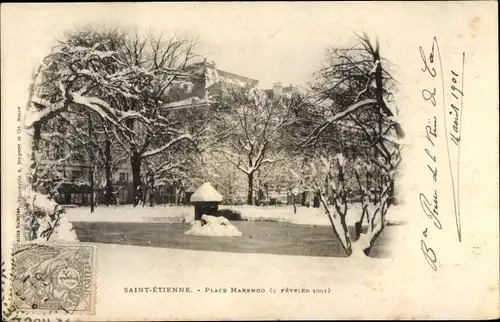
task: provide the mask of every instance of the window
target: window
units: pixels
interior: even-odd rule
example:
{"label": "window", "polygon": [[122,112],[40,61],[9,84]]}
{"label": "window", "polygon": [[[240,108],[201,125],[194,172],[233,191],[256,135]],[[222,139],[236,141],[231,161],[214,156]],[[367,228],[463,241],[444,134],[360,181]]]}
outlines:
{"label": "window", "polygon": [[83,202],[83,197],[81,193],[75,193],[71,194],[71,203],[74,204],[82,204]]}
{"label": "window", "polygon": [[124,172],[120,172],[119,175],[119,181],[122,182],[128,181],[128,173]]}
{"label": "window", "polygon": [[72,171],[71,175],[72,179],[72,180],[76,180],[82,178],[83,176],[83,172],[81,171]]}

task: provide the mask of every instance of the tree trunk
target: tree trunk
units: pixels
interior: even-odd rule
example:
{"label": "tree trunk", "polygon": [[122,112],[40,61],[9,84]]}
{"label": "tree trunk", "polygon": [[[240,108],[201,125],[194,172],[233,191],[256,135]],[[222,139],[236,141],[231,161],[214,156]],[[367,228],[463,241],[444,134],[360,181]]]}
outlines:
{"label": "tree trunk", "polygon": [[385,225],[383,224],[379,227],[373,235],[368,237],[369,239],[369,243],[363,249],[364,254],[367,256],[369,256],[372,249],[375,244],[376,241],[383,230]]}
{"label": "tree trunk", "polygon": [[113,196],[113,188],[112,177],[111,164],[112,160],[111,151],[111,142],[108,137],[105,142],[105,181],[106,179],[105,195],[104,202],[106,206],[108,206],[114,202],[112,200]]}
{"label": "tree trunk", "polygon": [[380,55],[377,48],[377,50],[373,53],[373,58],[375,63],[377,64],[375,70],[375,85],[376,83],[375,94],[376,98],[378,107],[380,110],[377,112],[382,113],[382,109],[385,112],[387,108],[384,101],[383,100],[383,92],[382,73],[383,71],[382,66],[380,60]]}
{"label": "tree trunk", "polygon": [[150,187],[150,197],[149,204],[150,202],[150,207],[153,207],[154,205],[154,184],[155,184],[154,180],[154,176],[155,175],[151,174],[150,181],[151,186]]}
{"label": "tree trunk", "polygon": [[[94,189],[95,191],[94,184],[94,155],[92,150],[89,150],[89,158],[90,162],[89,171],[90,196],[90,212],[93,213],[94,211]],[[92,140],[93,130],[92,132],[93,128],[92,120],[90,115],[88,115],[88,132],[90,140]]]}
{"label": "tree trunk", "polygon": [[36,122],[33,126],[33,136],[31,149],[31,165],[30,165],[33,175],[31,179],[32,186],[33,190],[36,190],[35,184],[37,180],[37,174],[35,170],[37,166],[36,157],[37,154],[39,149],[39,144],[41,136],[41,129],[42,125],[40,122]]}
{"label": "tree trunk", "polygon": [[248,205],[252,205],[253,203],[253,173],[249,173],[251,174],[248,174],[248,188],[247,203]]}
{"label": "tree trunk", "polygon": [[33,131],[32,150],[32,159],[35,159],[36,153],[37,151],[38,153],[40,139],[41,137],[41,129],[42,125],[40,122],[36,122],[33,126]]}
{"label": "tree trunk", "polygon": [[133,153],[130,160],[131,161],[132,179],[133,194],[134,198],[133,201],[134,207],[137,206],[142,199],[143,197],[142,193],[141,180],[140,169],[141,171],[141,164],[142,160],[140,154],[136,153],[138,152],[133,152]]}
{"label": "tree trunk", "polygon": [[146,180],[143,191],[142,192],[142,207],[144,207],[147,201],[147,199],[149,191],[149,184],[147,178]]}
{"label": "tree trunk", "polygon": [[294,214],[296,214],[297,210],[295,200],[295,196],[292,190],[293,189],[289,189],[289,192],[287,192],[287,203],[289,206],[290,202],[293,206]]}
{"label": "tree trunk", "polygon": [[94,211],[95,204],[94,203],[94,193],[95,189],[94,184],[94,171],[92,163],[89,168],[89,174],[90,192],[90,212],[93,213]]}
{"label": "tree trunk", "polygon": [[180,204],[183,205],[184,205],[188,204],[190,195],[186,192],[187,187],[183,186],[181,192]]}
{"label": "tree trunk", "polygon": [[390,186],[389,196],[389,200],[388,205],[390,206],[394,206],[398,204],[398,201],[395,194],[396,194],[395,187],[395,180],[393,179],[391,179]]}

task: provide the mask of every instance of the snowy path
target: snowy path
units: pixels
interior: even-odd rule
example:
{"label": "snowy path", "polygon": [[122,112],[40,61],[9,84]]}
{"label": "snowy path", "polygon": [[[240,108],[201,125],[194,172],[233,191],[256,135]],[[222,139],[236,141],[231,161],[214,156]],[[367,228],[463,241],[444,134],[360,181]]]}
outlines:
{"label": "snowy path", "polygon": [[[498,265],[491,265],[491,258],[498,255],[498,244],[483,238],[489,234],[469,235],[459,251],[444,251],[444,245],[436,244],[442,265],[434,274],[423,257],[419,244],[421,232],[418,225],[388,226],[386,232],[391,232],[389,252],[395,254],[390,259],[296,256],[250,253],[235,253],[109,244],[99,244],[97,308],[97,315],[92,319],[99,322],[105,315],[107,320],[142,320],[146,314],[154,320],[229,319],[237,317],[244,319],[376,319],[390,317],[397,319],[423,318],[427,319],[460,318],[467,316],[491,318],[498,310],[498,303],[491,302],[491,295],[498,290]],[[191,287],[192,293],[125,293],[123,288],[154,287]],[[263,288],[266,292],[262,294],[250,294],[205,292],[206,288],[212,291],[233,288]],[[330,289],[330,294],[280,293],[286,287],[296,289],[307,288]],[[482,232],[496,229],[495,222],[476,221]],[[473,283],[463,283],[460,277],[471,271],[475,271]],[[76,224],[86,225],[99,223],[82,222]],[[270,293],[270,288],[276,289],[277,293]],[[164,225],[149,223],[160,228]],[[137,309],[137,302],[142,309]]]}
{"label": "snowy path", "polygon": [[[151,222],[172,223],[191,222],[194,218],[194,210],[192,206],[185,206],[161,205],[153,207],[133,207],[129,205],[125,205],[117,207],[113,206],[109,207],[97,207],[94,213],[91,214],[88,207],[83,207],[67,208],[67,217],[69,221],[102,222]],[[270,221],[285,222],[308,225],[331,225],[327,217],[322,208],[317,208],[297,207],[297,213],[293,213],[293,206],[269,206],[265,207],[251,206],[234,206],[220,206],[220,209],[231,209],[241,213],[243,219],[250,221]],[[347,225],[353,225],[358,220],[361,213],[359,204],[355,204],[350,206],[347,216]],[[391,208],[388,217],[393,213],[397,213]]]}
{"label": "snowy path", "polygon": [[[320,305],[324,307],[340,308],[346,301],[338,298],[338,306],[332,302],[332,295],[292,294],[270,294],[269,288],[273,287],[280,292],[282,288],[330,288],[331,292],[338,295],[345,286],[357,285],[357,289],[350,288],[351,295],[360,294],[374,287],[380,287],[379,282],[367,277],[382,273],[390,260],[368,260],[360,265],[351,260],[314,257],[282,256],[259,254],[238,254],[202,251],[178,250],[99,244],[101,269],[99,279],[107,282],[99,284],[100,295],[107,313],[112,312],[117,316],[135,317],[140,318],[142,314],[135,309],[134,301],[141,298],[142,312],[148,312],[148,317],[179,319],[188,318],[221,319],[239,316],[256,318],[277,317],[285,318],[295,314],[288,301],[301,302],[302,317],[318,317],[322,316],[313,310]],[[147,293],[123,294],[123,288],[152,287],[155,286],[192,287],[193,293],[160,294]],[[205,286],[214,290],[225,288],[230,292],[231,287],[242,288],[263,288],[267,292],[263,294],[246,294],[232,293],[218,294],[205,292]],[[124,263],[127,269],[119,269],[116,263]],[[198,309],[189,310],[194,304]]]}
{"label": "snowy path", "polygon": [[[260,254],[238,254],[218,252],[179,250],[145,247],[97,244],[99,249],[98,302],[96,321],[105,312],[109,320],[141,320],[147,314],[150,319],[184,320],[189,319],[228,319],[237,317],[249,319],[301,319],[380,318],[389,315],[395,318],[450,318],[473,314],[483,316],[492,310],[491,303],[483,303],[482,299],[488,294],[483,283],[469,285],[467,290],[457,289],[457,295],[465,291],[474,295],[458,307],[454,298],[447,297],[456,282],[452,274],[443,274],[440,278],[427,274],[415,274],[421,269],[426,269],[423,262],[418,258],[422,266],[414,266],[410,269],[409,257],[397,260],[288,256]],[[123,288],[148,287],[191,287],[192,293],[125,293]],[[286,287],[296,289],[330,289],[330,294],[280,293]],[[264,288],[265,294],[231,293],[231,287],[240,288]],[[214,292],[225,288],[229,291],[225,293]],[[278,293],[270,294],[270,288],[274,288]],[[141,304],[141,310],[137,309],[138,300]],[[213,292],[205,292],[207,287]]]}

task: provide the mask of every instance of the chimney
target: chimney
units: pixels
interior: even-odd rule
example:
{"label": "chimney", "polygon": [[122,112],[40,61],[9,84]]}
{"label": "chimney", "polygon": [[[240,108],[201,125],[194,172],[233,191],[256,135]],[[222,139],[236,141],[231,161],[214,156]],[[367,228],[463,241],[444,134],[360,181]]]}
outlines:
{"label": "chimney", "polygon": [[275,82],[273,85],[273,94],[274,98],[279,99],[281,96],[283,92],[283,87],[281,83],[279,82]]}

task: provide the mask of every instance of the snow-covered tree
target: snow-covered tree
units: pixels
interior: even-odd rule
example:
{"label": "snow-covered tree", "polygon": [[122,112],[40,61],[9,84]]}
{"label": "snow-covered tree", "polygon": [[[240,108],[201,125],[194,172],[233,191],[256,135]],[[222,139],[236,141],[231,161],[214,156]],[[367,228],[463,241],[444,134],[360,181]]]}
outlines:
{"label": "snow-covered tree", "polygon": [[[360,253],[368,255],[374,243],[384,228],[386,212],[394,196],[394,182],[401,159],[401,147],[400,140],[404,133],[397,119],[398,110],[394,99],[395,81],[392,75],[383,66],[388,62],[381,58],[378,41],[374,46],[366,35],[357,37],[358,45],[347,49],[334,49],[329,53],[326,66],[317,73],[316,82],[313,87],[313,105],[319,106],[317,115],[307,135],[301,144],[305,145],[314,144],[319,141],[327,141],[331,138],[325,134],[334,125],[356,132],[360,148],[357,153],[349,157],[339,152],[344,152],[345,148],[337,151],[324,147],[316,152],[317,157],[311,162],[312,172],[311,180],[321,195],[321,202],[331,222],[335,233],[341,241],[348,255]],[[360,222],[356,223],[356,240],[352,242],[345,220],[348,208],[348,180],[352,181],[355,176],[362,202],[362,214]],[[357,160],[349,174],[347,170],[355,155]],[[366,232],[362,232],[362,222],[366,219],[368,224]]]}
{"label": "snow-covered tree", "polygon": [[23,237],[23,241],[39,242],[43,242],[59,240],[66,241],[76,241],[77,237],[70,222],[66,219],[64,209],[54,201],[49,199],[46,195],[33,191],[28,185],[20,197],[20,206],[22,210],[23,226],[22,225]]}
{"label": "snow-covered tree", "polygon": [[293,114],[289,105],[293,102],[292,97],[284,97],[279,100],[273,100],[263,91],[255,87],[233,89],[221,103],[222,107],[227,106],[227,112],[224,117],[225,126],[231,129],[231,134],[223,142],[217,151],[238,170],[244,173],[248,178],[247,204],[253,204],[254,186],[254,175],[262,166],[271,166],[282,159],[276,152],[278,141],[285,126],[293,122]]}
{"label": "snow-covered tree", "polygon": [[[35,153],[32,153],[27,169],[24,169],[23,176],[21,182],[22,186],[21,193],[18,200],[21,211],[23,232],[22,237],[22,241],[41,242],[53,241],[57,240],[74,241],[78,239],[71,224],[64,215],[65,211],[47,193],[43,194],[38,191],[47,187],[43,183],[47,183],[49,177],[56,178],[61,175],[56,172],[55,166],[67,159],[70,155],[63,156],[59,157],[50,164],[40,168],[40,163],[41,157]],[[28,98],[25,110],[25,113],[32,117],[33,122],[28,121],[25,125],[25,130],[32,134],[35,133],[35,139],[37,143],[30,144],[29,142],[32,136],[28,136],[28,145],[38,149],[38,146],[41,134],[41,126],[50,121],[55,115],[50,118],[43,119],[43,115],[31,115],[33,106],[33,99],[40,71],[40,67],[32,76],[32,82],[29,87],[28,92]],[[62,148],[61,138],[60,133],[54,133],[48,140],[53,139],[57,147]]]}
{"label": "snow-covered tree", "polygon": [[141,37],[137,33],[123,37],[123,48],[121,54],[126,64],[126,70],[133,72],[139,71],[139,76],[134,85],[138,92],[136,97],[126,97],[121,102],[117,102],[123,114],[119,124],[126,130],[114,132],[116,139],[130,157],[130,163],[132,170],[132,178],[135,195],[134,201],[136,205],[144,198],[141,171],[144,160],[159,155],[177,145],[183,143],[194,144],[197,138],[207,125],[204,119],[197,119],[189,118],[186,109],[178,109],[186,105],[190,108],[197,108],[196,104],[208,106],[208,102],[202,98],[192,97],[186,102],[179,99],[192,89],[195,76],[189,71],[188,66],[193,56],[194,42],[181,38],[172,38],[168,40],[155,36]]}
{"label": "snow-covered tree", "polygon": [[154,197],[159,186],[167,185],[175,189],[177,202],[179,202],[179,195],[183,193],[187,179],[192,175],[193,169],[200,157],[198,151],[190,145],[177,145],[159,154],[145,159],[143,166],[144,167],[143,174],[144,189],[143,204],[147,204],[149,200],[149,205],[153,207],[154,201]]}
{"label": "snow-covered tree", "polygon": [[303,162],[302,157],[296,155],[292,153],[287,153],[282,150],[282,160],[270,167],[263,166],[260,174],[261,182],[265,185],[270,185],[274,188],[269,193],[278,193],[276,190],[278,187],[287,193],[287,204],[291,203],[294,214],[297,211],[295,201],[295,196],[303,191],[306,187],[302,166]]}
{"label": "snow-covered tree", "polygon": [[185,142],[193,143],[207,125],[204,118],[188,118],[189,113],[177,110],[182,104],[194,108],[207,105],[204,98],[191,97],[188,102],[179,103],[180,97],[191,90],[196,77],[187,68],[193,55],[194,41],[181,38],[173,38],[165,40],[160,36],[141,36],[138,32],[132,33],[117,29],[96,29],[88,28],[69,34],[67,39],[55,46],[53,51],[44,61],[38,72],[39,77],[25,122],[27,129],[32,129],[33,141],[33,154],[37,153],[41,133],[45,124],[58,115],[66,114],[71,123],[71,116],[76,113],[86,113],[97,127],[92,135],[98,137],[105,172],[106,194],[109,203],[112,187],[111,177],[113,150],[120,150],[128,155],[132,171],[132,178],[136,204],[143,200],[142,163],[147,159],[161,154],[176,145]]}
{"label": "snow-covered tree", "polygon": [[[137,91],[130,85],[131,75],[119,72],[123,64],[114,50],[109,50],[109,46],[103,37],[97,39],[92,32],[84,31],[71,36],[65,41],[60,42],[53,48],[52,53],[45,57],[35,74],[28,106],[26,110],[24,122],[25,128],[32,139],[31,147],[32,159],[32,167],[36,168],[36,155],[39,151],[39,144],[44,128],[50,120],[62,115],[71,123],[75,120],[71,115],[85,113],[99,116],[104,122],[108,122],[122,131],[127,131],[118,121],[123,117],[123,113],[110,103],[112,98],[137,96]],[[37,175],[33,173],[32,179],[36,179]],[[52,133],[47,129],[48,135]]]}

